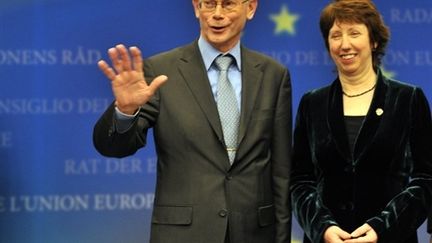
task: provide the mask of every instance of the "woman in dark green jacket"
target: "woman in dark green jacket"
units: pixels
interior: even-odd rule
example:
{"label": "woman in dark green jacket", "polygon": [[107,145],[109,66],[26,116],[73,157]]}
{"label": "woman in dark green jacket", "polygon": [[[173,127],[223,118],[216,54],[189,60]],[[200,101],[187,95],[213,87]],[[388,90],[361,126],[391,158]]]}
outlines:
{"label": "woman in dark green jacket", "polygon": [[373,242],[371,243],[418,243],[416,230],[426,219],[432,204],[432,123],[429,103],[421,89],[386,77],[380,70],[379,65],[389,38],[389,31],[373,3],[367,0],[339,0],[328,5],[322,12],[320,20],[320,27],[327,48],[337,68],[337,77],[330,85],[306,93],[302,98],[298,110],[294,134],[293,163],[291,190],[293,210],[305,233],[304,242],[347,243]]}

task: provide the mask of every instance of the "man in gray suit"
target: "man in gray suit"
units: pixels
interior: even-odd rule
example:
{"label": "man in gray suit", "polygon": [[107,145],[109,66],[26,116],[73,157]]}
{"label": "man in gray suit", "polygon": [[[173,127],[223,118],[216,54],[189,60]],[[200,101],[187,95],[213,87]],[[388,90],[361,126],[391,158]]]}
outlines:
{"label": "man in gray suit", "polygon": [[[93,137],[95,147],[103,156],[122,157],[132,155],[139,149],[145,146],[147,130],[153,128],[157,157],[157,178],[150,239],[150,243],[290,243],[291,217],[289,193],[291,138],[291,84],[288,70],[270,58],[246,48],[240,44],[241,33],[247,21],[253,19],[259,0],[191,0],[201,29],[199,38],[191,44],[162,53],[142,61],[140,50],[136,47],[127,48],[120,44],[108,50],[112,66],[104,61],[99,61],[99,67],[111,82],[115,100],[95,125]],[[236,98],[229,108],[239,112],[235,146],[226,144],[224,119],[218,108],[218,85],[222,72],[213,62],[220,55],[228,56],[232,63],[226,71]]]}

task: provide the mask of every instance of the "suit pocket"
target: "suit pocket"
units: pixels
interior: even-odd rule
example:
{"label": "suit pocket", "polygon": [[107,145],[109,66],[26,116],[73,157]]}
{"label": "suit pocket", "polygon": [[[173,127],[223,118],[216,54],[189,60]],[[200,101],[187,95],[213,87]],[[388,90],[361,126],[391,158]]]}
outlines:
{"label": "suit pocket", "polygon": [[155,206],[153,210],[152,223],[156,224],[179,225],[190,225],[192,222],[192,216],[193,208],[190,206]]}
{"label": "suit pocket", "polygon": [[274,224],[275,220],[275,214],[274,205],[266,205],[268,206],[263,206],[258,208],[258,216],[259,226],[263,227]]}

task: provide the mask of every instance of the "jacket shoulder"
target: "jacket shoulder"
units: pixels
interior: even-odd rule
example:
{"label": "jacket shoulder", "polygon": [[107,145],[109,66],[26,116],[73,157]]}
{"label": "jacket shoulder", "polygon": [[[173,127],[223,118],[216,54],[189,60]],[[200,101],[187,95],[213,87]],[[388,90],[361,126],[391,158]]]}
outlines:
{"label": "jacket shoulder", "polygon": [[301,100],[305,102],[317,102],[321,103],[328,98],[331,89],[331,85],[326,85],[328,86],[325,86],[317,88],[310,90],[303,94]]}
{"label": "jacket shoulder", "polygon": [[400,91],[411,91],[411,92],[417,89],[419,89],[419,87],[415,86],[415,85],[404,82],[397,80],[384,77],[383,76],[384,83],[386,83],[387,84],[389,88]]}
{"label": "jacket shoulder", "polygon": [[242,46],[242,55],[244,55],[244,57],[248,59],[255,60],[259,61],[262,65],[271,66],[280,69],[287,69],[287,67],[282,64],[272,57],[268,55]]}
{"label": "jacket shoulder", "polygon": [[199,52],[196,42],[194,42],[189,44],[173,48],[156,54],[147,58],[145,61],[158,63],[156,62],[165,62],[168,60],[178,59],[178,58],[183,56],[189,53]]}

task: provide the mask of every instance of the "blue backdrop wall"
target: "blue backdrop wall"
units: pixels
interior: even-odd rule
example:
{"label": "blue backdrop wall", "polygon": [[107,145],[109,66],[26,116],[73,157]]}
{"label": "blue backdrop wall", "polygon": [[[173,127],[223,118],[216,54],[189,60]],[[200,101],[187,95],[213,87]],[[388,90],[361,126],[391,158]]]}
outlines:
{"label": "blue backdrop wall", "polygon": [[[187,43],[198,37],[199,28],[190,1],[160,0],[156,1],[136,0],[81,1],[63,0],[1,0],[0,6],[0,243],[89,243],[148,242],[155,175],[156,159],[152,143],[135,155],[124,159],[113,159],[102,157],[94,150],[91,139],[93,125],[112,99],[110,84],[98,70],[96,63],[101,58],[107,58],[106,49],[118,43],[139,46],[147,56]],[[334,78],[334,66],[328,56],[320,36],[318,25],[319,10],[329,1],[261,0],[254,20],[249,23],[243,37],[243,44],[272,56],[291,69],[293,84],[293,107],[296,111],[301,93],[331,82]],[[432,102],[432,0],[375,0],[391,30],[392,38],[384,62],[384,71],[394,78],[421,86]],[[293,241],[298,243],[302,233],[295,223]],[[427,242],[424,224],[419,231],[421,242]]]}

